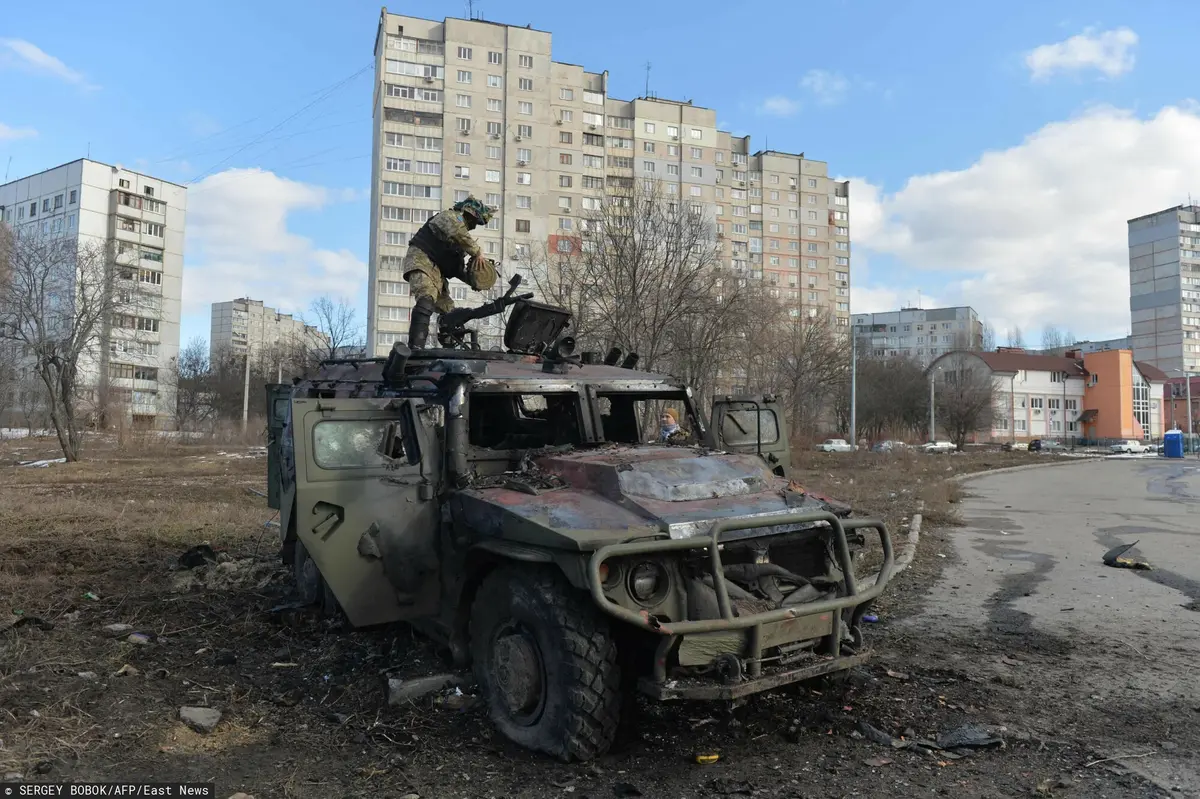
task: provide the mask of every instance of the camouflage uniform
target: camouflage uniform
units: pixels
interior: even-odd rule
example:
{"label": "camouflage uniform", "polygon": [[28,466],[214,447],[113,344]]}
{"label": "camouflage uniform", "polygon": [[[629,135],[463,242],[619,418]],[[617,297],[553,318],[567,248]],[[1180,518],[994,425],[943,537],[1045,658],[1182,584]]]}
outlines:
{"label": "camouflage uniform", "polygon": [[[469,206],[473,197],[432,217],[411,240],[402,267],[405,278],[410,284],[414,302],[424,295],[434,300],[434,308],[441,314],[454,308],[447,281],[452,278],[460,279],[476,291],[487,291],[497,282],[497,272],[493,261],[483,258],[480,247],[470,234],[465,215],[475,210]],[[470,257],[470,262],[464,266],[463,257]],[[486,219],[475,218],[486,225]],[[475,201],[476,205],[487,208]]]}
{"label": "camouflage uniform", "polygon": [[[454,304],[449,292],[448,279],[455,278],[467,283],[474,291],[486,291],[496,283],[498,276],[494,261],[482,257],[481,250],[470,234],[470,230],[489,221],[494,210],[471,196],[448,209],[439,213],[423,225],[411,239],[402,267],[405,279],[409,282],[414,303],[410,320],[409,347],[424,348],[428,334],[430,318],[434,311],[445,313],[453,309]],[[469,255],[470,262],[463,263]]]}

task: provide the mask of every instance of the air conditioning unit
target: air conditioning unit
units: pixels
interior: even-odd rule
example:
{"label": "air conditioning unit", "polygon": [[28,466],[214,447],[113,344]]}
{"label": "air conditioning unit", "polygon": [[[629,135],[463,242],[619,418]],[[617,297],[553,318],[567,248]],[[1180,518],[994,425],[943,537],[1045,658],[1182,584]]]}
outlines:
{"label": "air conditioning unit", "polygon": [[497,140],[501,138],[500,134],[491,134],[490,137],[492,139]]}
{"label": "air conditioning unit", "polygon": [[424,82],[427,83],[433,83],[434,79],[433,78],[429,76],[425,76],[424,78]]}
{"label": "air conditioning unit", "polygon": [[519,142],[523,140],[523,137],[519,135],[518,135],[516,136],[515,137],[515,141]]}
{"label": "air conditioning unit", "polygon": [[528,166],[529,162],[524,160],[520,160],[516,162],[518,166]]}
{"label": "air conditioning unit", "polygon": [[459,135],[464,136],[466,136],[470,134],[470,130],[466,130],[460,130],[458,131]]}
{"label": "air conditioning unit", "polygon": [[679,140],[679,136],[678,135],[674,135],[670,137],[672,138],[670,139],[677,141]]}
{"label": "air conditioning unit", "polygon": [[560,118],[561,119],[556,119],[555,122],[556,125],[561,125],[563,124],[563,120]]}

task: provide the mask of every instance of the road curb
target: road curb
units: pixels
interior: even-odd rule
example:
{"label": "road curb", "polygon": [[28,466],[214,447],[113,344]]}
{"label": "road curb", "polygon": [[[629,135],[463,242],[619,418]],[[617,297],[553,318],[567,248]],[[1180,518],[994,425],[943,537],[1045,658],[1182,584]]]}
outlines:
{"label": "road curb", "polygon": [[1072,465],[1106,459],[1104,455],[1097,455],[1050,461],[1043,463],[1025,464],[1021,465],[953,475],[946,480],[949,482],[963,482],[968,480],[986,476],[1044,468]]}
{"label": "road curb", "polygon": [[[922,523],[922,515],[918,513],[913,515],[909,527],[908,533],[903,552],[895,559],[892,573],[889,579],[894,579],[909,567],[915,556],[920,537],[920,530]],[[877,581],[880,573],[876,572],[861,583],[859,587],[864,589],[873,586]]]}

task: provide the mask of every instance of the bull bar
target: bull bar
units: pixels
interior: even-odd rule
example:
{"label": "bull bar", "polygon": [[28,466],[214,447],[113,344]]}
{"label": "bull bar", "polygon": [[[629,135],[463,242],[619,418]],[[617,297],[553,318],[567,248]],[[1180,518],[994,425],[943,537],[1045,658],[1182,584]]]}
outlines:
{"label": "bull bar", "polygon": [[[653,679],[642,679],[640,689],[656,698],[731,699],[782,685],[846,669],[865,661],[866,655],[841,656],[841,623],[833,623],[826,641],[827,659],[806,667],[764,677],[762,673],[762,633],[764,624],[837,612],[854,606],[850,627],[854,630],[870,602],[879,596],[890,579],[894,564],[892,541],[883,521],[874,519],[843,520],[828,511],[813,511],[746,520],[724,519],[715,522],[708,536],[612,544],[599,548],[590,559],[587,577],[592,598],[604,612],[642,629],[664,636],[656,652]],[[720,549],[722,534],[767,526],[810,524],[824,521],[832,529],[837,558],[844,577],[845,596],[734,617],[726,583]],[[680,551],[701,548],[709,548],[713,583],[721,618],[659,623],[648,611],[636,612],[608,600],[604,593],[600,568],[609,558]],[[749,680],[736,685],[702,685],[686,688],[666,686],[666,655],[676,640],[685,635],[739,630],[750,629],[747,655]],[[845,532],[869,528],[877,531],[885,559],[872,586],[859,593]]]}

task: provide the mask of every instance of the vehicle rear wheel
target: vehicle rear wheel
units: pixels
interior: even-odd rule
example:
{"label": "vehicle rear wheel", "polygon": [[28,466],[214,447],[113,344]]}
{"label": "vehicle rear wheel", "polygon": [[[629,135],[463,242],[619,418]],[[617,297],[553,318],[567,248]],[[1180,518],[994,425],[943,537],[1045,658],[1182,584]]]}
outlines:
{"label": "vehicle rear wheel", "polygon": [[470,642],[475,677],[485,696],[493,723],[507,737],[522,746],[569,761],[585,761],[607,752],[616,736],[622,701],[621,680],[616,648],[606,619],[556,572],[531,568],[506,568],[489,575],[478,592],[471,611]]}
{"label": "vehicle rear wheel", "polygon": [[315,562],[309,555],[302,542],[297,538],[294,543],[293,564],[294,577],[299,598],[303,604],[319,607],[325,617],[334,618],[340,614],[341,608]]}

